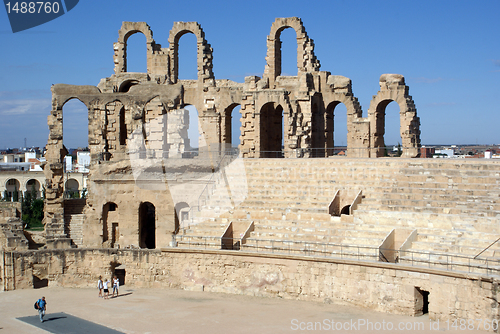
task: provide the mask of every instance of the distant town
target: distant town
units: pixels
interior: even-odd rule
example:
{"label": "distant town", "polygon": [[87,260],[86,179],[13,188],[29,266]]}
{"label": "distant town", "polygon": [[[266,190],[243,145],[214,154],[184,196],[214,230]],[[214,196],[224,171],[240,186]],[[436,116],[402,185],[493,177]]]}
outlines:
{"label": "distant town", "polygon": [[[420,158],[446,158],[450,159],[471,158],[483,158],[490,159],[500,158],[500,144],[484,145],[423,145],[420,149]],[[43,171],[41,166],[45,160],[45,147],[23,147],[19,148],[14,148],[0,149],[0,171]],[[83,147],[69,149],[65,161],[65,172],[77,172],[88,173],[88,167],[90,164],[90,153],[88,147]],[[397,156],[402,151],[402,147],[397,145],[387,147],[387,156]],[[346,146],[335,146],[336,155],[345,155],[347,150]]]}

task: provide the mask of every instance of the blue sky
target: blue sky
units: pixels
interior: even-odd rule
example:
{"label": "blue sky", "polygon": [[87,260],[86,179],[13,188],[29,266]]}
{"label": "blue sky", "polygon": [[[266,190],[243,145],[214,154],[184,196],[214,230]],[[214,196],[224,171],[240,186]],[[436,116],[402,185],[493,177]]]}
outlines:
{"label": "blue sky", "polygon": [[[113,49],[122,21],[146,21],[152,28],[155,41],[164,47],[168,46],[168,35],[174,21],[198,21],[204,30],[206,38],[214,50],[214,72],[217,79],[230,79],[241,83],[247,75],[262,75],[265,66],[266,38],[276,17],[300,16],[308,34],[315,42],[315,53],[321,64],[321,70],[352,79],[354,95],[359,99],[365,117],[372,97],[379,89],[378,81],[381,74],[396,73],[404,75],[421,121],[421,144],[499,144],[500,104],[500,0],[484,1],[356,1],[201,1],[111,0],[101,1],[81,0],[73,10],[50,22],[22,32],[12,33],[5,9],[0,10],[0,148],[24,146],[24,137],[29,146],[45,146],[48,136],[47,117],[51,107],[50,85],[58,83],[85,85],[97,85],[101,79],[113,74]],[[70,101],[64,108],[65,145],[69,147],[87,146],[86,111],[78,101]],[[196,79],[196,48],[194,35],[184,35],[180,41],[180,79]],[[135,34],[129,40],[129,71],[145,71],[146,57],[143,35]],[[296,75],[296,44],[293,31],[289,28],[283,32],[283,73]],[[400,142],[398,107],[391,103],[387,109],[386,144]],[[337,145],[345,144],[345,109],[336,109],[335,141]]]}

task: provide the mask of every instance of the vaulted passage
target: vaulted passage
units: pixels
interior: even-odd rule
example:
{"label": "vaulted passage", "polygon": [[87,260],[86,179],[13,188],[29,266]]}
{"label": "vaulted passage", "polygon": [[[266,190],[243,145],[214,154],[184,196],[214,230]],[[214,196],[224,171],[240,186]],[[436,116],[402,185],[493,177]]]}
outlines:
{"label": "vaulted passage", "polygon": [[155,206],[149,202],[145,202],[141,204],[139,210],[139,245],[141,248],[156,249],[155,222]]}

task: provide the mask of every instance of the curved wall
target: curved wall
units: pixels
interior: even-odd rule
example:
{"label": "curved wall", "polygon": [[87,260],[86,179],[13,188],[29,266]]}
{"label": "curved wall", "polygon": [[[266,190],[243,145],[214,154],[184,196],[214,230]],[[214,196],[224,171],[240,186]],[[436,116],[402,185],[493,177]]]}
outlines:
{"label": "curved wall", "polygon": [[7,290],[33,287],[34,282],[47,282],[48,286],[81,287],[94,287],[99,275],[106,277],[113,275],[115,267],[125,268],[125,285],[135,287],[170,288],[241,294],[266,297],[274,297],[356,305],[370,308],[382,312],[412,315],[418,312],[420,300],[418,289],[429,292],[429,315],[431,319],[481,319],[491,321],[499,318],[497,305],[498,295],[498,280],[482,276],[384,263],[306,257],[275,254],[262,254],[215,250],[192,250],[170,248],[159,250],[74,249],[70,250],[51,250],[2,253],[1,270],[2,287]]}

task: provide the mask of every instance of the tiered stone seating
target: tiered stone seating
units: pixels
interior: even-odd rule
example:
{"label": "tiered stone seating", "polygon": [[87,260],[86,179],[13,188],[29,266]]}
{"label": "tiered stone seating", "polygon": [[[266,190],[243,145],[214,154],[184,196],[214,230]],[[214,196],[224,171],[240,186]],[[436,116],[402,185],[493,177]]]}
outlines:
{"label": "tiered stone seating", "polygon": [[[342,245],[378,247],[393,228],[417,229],[417,238],[408,251],[444,253],[469,257],[473,257],[497,239],[500,235],[498,220],[500,216],[500,162],[483,160],[403,159],[325,159],[245,159],[245,165],[248,187],[248,198],[236,208],[211,221],[215,226],[199,224],[189,233],[202,232],[206,235],[218,235],[230,221],[254,221],[254,229],[243,248],[270,247],[284,241],[293,242],[299,248],[310,242],[326,243],[317,247],[333,252],[334,245]],[[331,217],[326,209],[338,189],[343,190],[362,190],[364,199],[351,217]],[[495,246],[480,256],[492,257],[499,254],[500,245],[495,251]]]}

